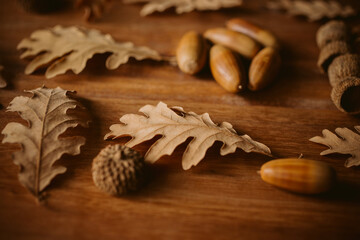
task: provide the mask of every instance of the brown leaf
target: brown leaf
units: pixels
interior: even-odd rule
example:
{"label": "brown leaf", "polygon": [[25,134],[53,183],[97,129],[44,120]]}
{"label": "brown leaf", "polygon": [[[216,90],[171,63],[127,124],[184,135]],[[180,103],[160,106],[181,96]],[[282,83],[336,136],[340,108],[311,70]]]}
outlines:
{"label": "brown leaf", "polygon": [[294,0],[276,0],[274,1],[268,2],[267,7],[273,10],[285,10],[291,15],[303,15],[307,17],[309,21],[316,21],[321,19],[326,18],[332,19],[336,17],[344,17],[342,18],[353,16],[357,13],[352,7],[348,5],[343,7],[339,2],[335,1],[328,1],[318,0],[314,1]]}
{"label": "brown leaf", "polygon": [[76,0],[75,3],[75,7],[78,8],[83,8],[84,10],[84,18],[86,21],[90,21],[101,18],[107,6],[113,0]]}
{"label": "brown leaf", "polygon": [[247,135],[238,135],[230,123],[224,122],[219,125],[212,122],[208,113],[200,115],[193,112],[186,112],[180,107],[168,108],[166,104],[160,102],[157,106],[149,105],[142,107],[139,111],[146,115],[128,114],[123,116],[119,119],[122,124],[115,124],[110,127],[111,132],[106,135],[104,139],[112,139],[131,135],[132,139],[125,145],[132,147],[153,138],[159,134],[163,137],[156,141],[146,153],[145,158],[147,162],[153,163],[165,155],[171,155],[177,146],[183,143],[189,138],[193,138],[184,153],[182,159],[182,165],[184,170],[190,169],[192,166],[196,166],[204,157],[208,148],[212,146],[215,141],[222,141],[223,145],[220,151],[221,155],[225,155],[236,151],[236,148],[240,148],[247,152],[256,152],[271,156],[271,150],[263,144],[253,140]]}
{"label": "brown leaf", "polygon": [[0,88],[4,88],[8,85],[7,84],[5,80],[2,75],[2,72],[4,68],[1,64],[0,66]]}
{"label": "brown leaf", "polygon": [[175,7],[176,13],[180,14],[193,11],[194,10],[204,11],[205,10],[217,10],[221,8],[229,8],[238,6],[242,5],[243,0],[124,0],[124,3],[131,3],[146,2],[145,6],[141,9],[140,15],[143,16],[149,15],[155,12],[162,12],[172,7]]}
{"label": "brown leaf", "polygon": [[[328,146],[328,149],[320,153],[320,155],[325,155],[333,153],[349,154],[352,155],[345,163],[345,167],[360,166],[360,135],[354,132],[347,128],[336,128],[335,130],[336,134],[335,134],[325,128],[322,132],[323,136],[322,137],[318,136],[311,138],[310,141]],[[353,127],[360,133],[360,126]]]}
{"label": "brown leaf", "polygon": [[27,66],[25,70],[25,74],[31,74],[36,70],[50,64],[45,74],[46,78],[51,78],[64,73],[68,70],[72,70],[74,73],[78,74],[85,68],[87,60],[93,57],[93,54],[111,52],[112,54],[107,58],[106,65],[107,69],[115,69],[128,61],[131,56],[139,60],[147,59],[162,60],[160,54],[154,50],[142,46],[138,47],[130,42],[119,43],[114,41],[112,37],[108,34],[105,35],[97,30],[80,28],[74,26],[70,27],[55,26],[51,29],[38,30],[32,33],[30,38],[23,39],[18,45],[18,49],[26,49],[20,58],[34,58]]}
{"label": "brown leaf", "polygon": [[1,133],[4,134],[3,143],[17,143],[21,145],[22,150],[14,153],[13,156],[15,164],[20,166],[19,181],[38,198],[40,198],[40,194],[55,176],[65,172],[67,168],[53,164],[64,154],[76,155],[80,153],[80,147],[85,144],[85,138],[77,136],[75,137],[58,137],[62,134],[69,128],[73,128],[79,125],[87,127],[88,123],[74,114],[67,114],[68,109],[74,109],[78,106],[78,102],[66,96],[68,91],[60,88],[51,89],[42,87],[27,92],[34,94],[31,98],[21,96],[15,97],[10,104],[7,110],[13,112],[17,112],[22,118],[28,122],[28,128],[22,124],[14,122],[8,123]]}

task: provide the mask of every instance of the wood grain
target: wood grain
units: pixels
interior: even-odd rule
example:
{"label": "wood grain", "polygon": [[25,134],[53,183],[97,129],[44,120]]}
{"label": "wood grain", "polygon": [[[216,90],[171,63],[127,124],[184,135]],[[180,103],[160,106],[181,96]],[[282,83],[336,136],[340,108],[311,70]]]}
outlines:
{"label": "wood grain", "polygon": [[[33,89],[43,85],[77,91],[81,102],[90,110],[93,120],[90,130],[74,129],[89,139],[79,156],[65,156],[59,161],[69,169],[66,173],[55,178],[47,192],[48,196],[46,204],[38,206],[31,195],[17,180],[18,167],[12,163],[11,154],[18,146],[7,144],[0,145],[0,239],[249,239],[360,239],[360,181],[359,168],[344,168],[345,156],[338,155],[322,156],[318,155],[325,147],[311,143],[308,139],[321,133],[324,128],[333,130],[337,127],[351,127],[360,123],[359,118],[340,113],[330,101],[331,88],[326,78],[316,67],[318,52],[315,41],[315,32],[321,23],[309,23],[300,18],[292,18],[280,13],[270,12],[261,7],[265,1],[247,1],[245,7],[213,12],[194,12],[177,16],[172,10],[144,18],[139,17],[140,5],[124,5],[119,1],[114,2],[111,9],[99,22],[86,24],[82,20],[82,12],[71,10],[45,15],[36,15],[25,12],[13,1],[1,0],[0,5],[0,55],[10,86],[0,90],[0,102],[5,108],[15,96],[24,95],[23,90]],[[256,154],[247,154],[239,150],[233,154],[223,157],[218,154],[219,143],[209,150],[204,160],[198,166],[184,172],[181,167],[181,152],[185,146],[180,146],[172,156],[165,157],[151,166],[151,176],[145,187],[137,193],[121,198],[112,197],[102,193],[93,184],[91,174],[91,162],[101,149],[111,142],[102,141],[110,125],[116,123],[121,116],[128,113],[136,113],[140,107],[146,104],[155,104],[161,100],[171,106],[180,105],[187,111],[199,113],[208,112],[215,122],[229,121],[237,131],[249,134],[252,138],[269,146],[277,157],[296,157],[301,153],[307,158],[327,162],[337,170],[339,184],[331,193],[312,197],[293,194],[275,188],[263,182],[257,172],[262,164],[271,158]],[[89,61],[87,68],[78,75],[68,73],[49,80],[44,79],[43,70],[29,76],[23,74],[27,62],[20,59],[16,46],[22,38],[27,37],[35,30],[60,24],[65,26],[80,25],[98,29],[105,33],[109,33],[118,41],[132,41],[138,45],[146,45],[168,55],[174,54],[178,40],[188,29],[203,32],[208,28],[224,26],[226,20],[233,17],[240,17],[273,31],[282,43],[283,64],[280,76],[272,86],[260,92],[235,95],[225,92],[211,77],[208,69],[196,76],[189,76],[182,73],[175,67],[150,61],[133,61],[113,71],[106,70],[104,66],[104,56],[100,55]],[[10,121],[23,122],[17,114],[6,112],[4,107],[0,112],[0,130]],[[151,143],[145,143],[135,148],[144,153]],[[350,19],[348,23],[355,25],[360,23],[357,19]]]}

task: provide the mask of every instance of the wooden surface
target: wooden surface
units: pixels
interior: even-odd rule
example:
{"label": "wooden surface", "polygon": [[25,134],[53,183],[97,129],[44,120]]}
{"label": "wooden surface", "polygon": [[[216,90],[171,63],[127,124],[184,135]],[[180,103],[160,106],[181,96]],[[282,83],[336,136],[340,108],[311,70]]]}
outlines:
{"label": "wooden surface", "polygon": [[[43,86],[52,87],[60,86],[65,89],[76,90],[83,103],[91,113],[93,120],[90,130],[75,129],[89,139],[78,157],[64,156],[59,163],[69,168],[66,173],[56,177],[46,191],[48,195],[46,204],[38,206],[29,192],[21,186],[17,178],[18,168],[12,163],[11,154],[19,146],[7,144],[0,145],[0,240],[24,239],[236,239],[360,239],[360,177],[359,168],[346,169],[343,164],[347,156],[336,155],[326,156],[318,155],[325,147],[312,143],[308,139],[321,133],[324,127],[333,131],[336,127],[351,127],[360,123],[359,118],[340,113],[332,103],[329,96],[331,88],[326,77],[320,73],[316,66],[318,51],[314,38],[320,23],[309,23],[301,18],[292,18],[280,13],[270,12],[261,7],[264,1],[251,1],[242,9],[223,10],[215,12],[195,12],[177,16],[172,11],[143,18],[139,16],[140,5],[123,5],[117,0],[112,8],[99,22],[87,24],[82,21],[82,12],[72,10],[46,15],[36,15],[24,12],[15,2],[2,0],[0,4],[0,57],[5,67],[10,86],[0,90],[0,102],[5,108],[15,96],[24,95],[23,91]],[[235,153],[224,157],[218,155],[220,143],[209,150],[204,160],[187,172],[181,169],[181,153],[186,145],[181,145],[172,156],[162,158],[151,167],[151,176],[145,187],[137,193],[121,198],[112,197],[102,193],[93,184],[91,174],[91,161],[105,145],[113,142],[102,141],[111,124],[118,123],[118,118],[127,113],[136,113],[140,107],[146,104],[157,104],[160,100],[171,106],[179,105],[190,111],[198,113],[208,112],[215,122],[229,121],[236,130],[248,134],[256,140],[268,145],[278,157],[297,157],[301,153],[307,158],[327,162],[337,170],[339,183],[332,192],[319,196],[301,196],[280,190],[263,182],[257,172],[262,164],[271,158],[256,154],[247,154],[239,150]],[[146,45],[168,55],[174,54],[178,40],[188,29],[202,32],[208,28],[223,26],[225,21],[232,17],[242,17],[274,32],[283,44],[283,64],[281,74],[271,87],[261,92],[235,95],[226,92],[213,80],[207,70],[197,76],[187,76],[174,67],[162,63],[132,61],[111,72],[104,67],[104,56],[98,56],[89,62],[87,67],[79,76],[69,72],[50,80],[45,79],[42,70],[31,76],[23,75],[27,61],[20,60],[16,46],[22,38],[27,37],[35,30],[60,24],[65,26],[78,25],[94,28],[110,34],[118,41],[132,41],[138,45]],[[7,113],[4,108],[0,110],[0,130],[10,121],[22,121],[16,113]],[[135,147],[144,154],[150,143],[146,143]],[[353,25],[360,22],[353,19],[349,23]]]}

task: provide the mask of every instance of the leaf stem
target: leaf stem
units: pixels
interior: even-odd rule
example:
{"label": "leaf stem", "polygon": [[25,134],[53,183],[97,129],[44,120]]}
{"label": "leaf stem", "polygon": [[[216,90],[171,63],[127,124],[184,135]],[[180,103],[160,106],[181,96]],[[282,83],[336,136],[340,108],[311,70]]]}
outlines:
{"label": "leaf stem", "polygon": [[43,139],[42,137],[44,133],[45,123],[49,105],[51,94],[52,96],[53,89],[50,94],[50,96],[47,96],[48,98],[46,105],[43,119],[41,129],[40,141],[39,146],[39,151],[36,163],[36,167],[35,186],[35,195],[40,201],[39,191],[40,193],[40,183],[41,165],[41,160],[43,151],[42,150]]}

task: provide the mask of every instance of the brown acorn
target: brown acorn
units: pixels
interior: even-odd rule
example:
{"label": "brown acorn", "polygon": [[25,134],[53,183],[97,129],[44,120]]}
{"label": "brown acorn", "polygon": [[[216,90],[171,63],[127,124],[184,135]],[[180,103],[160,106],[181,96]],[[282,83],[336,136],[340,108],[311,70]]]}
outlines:
{"label": "brown acorn", "polygon": [[179,68],[185,73],[190,74],[195,74],[202,70],[206,63],[207,55],[208,45],[206,41],[201,34],[194,31],[190,31],[183,35],[178,45],[176,52],[176,57]]}
{"label": "brown acorn", "polygon": [[281,59],[278,50],[274,49],[271,47],[266,47],[259,52],[254,58],[251,63],[249,71],[249,77],[248,88],[253,91],[257,91],[262,89],[269,85],[273,81],[277,75],[280,69],[281,63]]}
{"label": "brown acorn", "polygon": [[260,49],[260,45],[251,38],[241,33],[236,32],[225,28],[216,28],[207,30],[204,34],[204,37],[208,39],[215,44],[222,45],[238,53],[246,58],[251,59],[255,56]]}
{"label": "brown acorn", "polygon": [[279,159],[270,161],[262,165],[260,173],[263,180],[268,183],[280,188],[297,193],[308,194],[319,194],[328,191],[333,185],[336,179],[336,174],[334,169],[326,163],[318,161],[303,159],[295,159],[290,158],[286,159]]}
{"label": "brown acorn", "polygon": [[279,45],[278,41],[274,35],[270,32],[255,25],[243,19],[239,18],[234,18],[227,21],[226,26],[229,29],[246,35],[254,39],[266,47],[270,47],[278,49]]}
{"label": "brown acorn", "polygon": [[214,78],[223,88],[229,92],[236,93],[242,90],[246,87],[246,77],[244,68],[239,58],[229,49],[223,46],[219,45],[214,45],[210,50],[210,67],[212,74]]}

